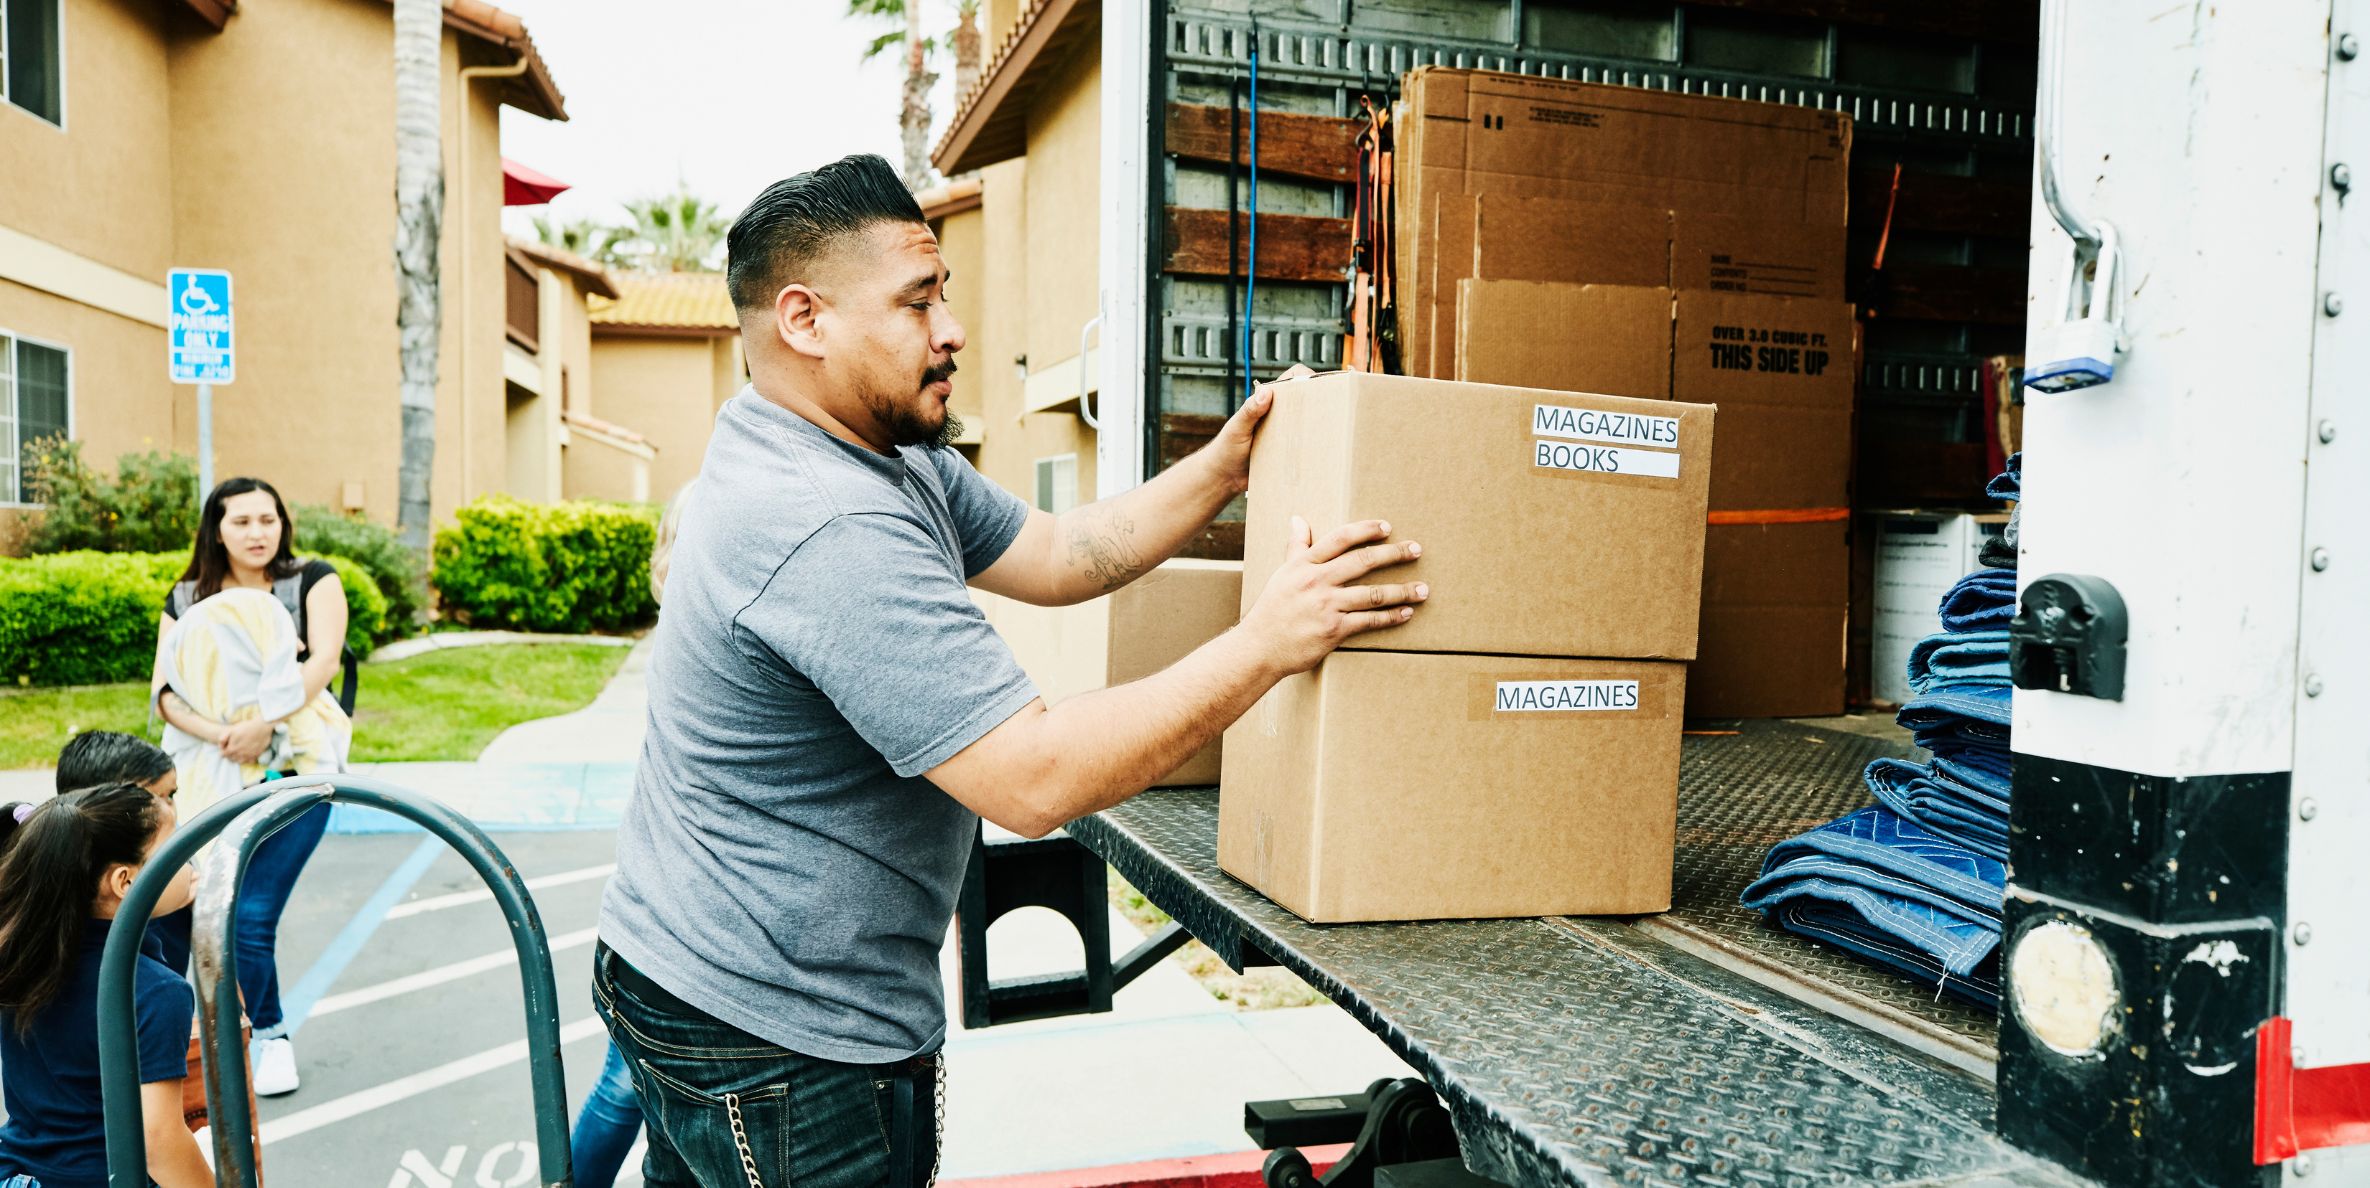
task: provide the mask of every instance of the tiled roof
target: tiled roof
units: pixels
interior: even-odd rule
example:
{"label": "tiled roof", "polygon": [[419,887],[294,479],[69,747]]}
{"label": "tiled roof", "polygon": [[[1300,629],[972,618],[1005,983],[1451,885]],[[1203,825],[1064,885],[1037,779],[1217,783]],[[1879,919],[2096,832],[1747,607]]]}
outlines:
{"label": "tiled roof", "polygon": [[[442,0],[445,25],[463,34],[508,51],[529,64],[523,75],[501,81],[503,102],[545,119],[567,120],[563,98],[520,18],[483,0]],[[215,31],[225,31],[229,17],[239,10],[240,0],[182,0],[184,6]]]}
{"label": "tiled roof", "polygon": [[507,236],[505,240],[508,249],[536,262],[574,275],[586,293],[595,299],[620,297],[615,276],[596,263],[574,253],[537,241]]}
{"label": "tiled roof", "polygon": [[609,421],[578,411],[568,411],[562,418],[567,424],[636,444],[645,444],[648,440],[643,434]]}
{"label": "tiled roof", "polygon": [[529,64],[525,74],[502,83],[503,101],[513,107],[550,120],[565,121],[567,117],[562,96],[521,18],[482,0],[443,0],[445,25],[515,54]]}
{"label": "tiled roof", "polygon": [[1027,109],[1045,82],[1039,63],[1049,67],[1067,60],[1074,47],[1093,40],[1100,27],[1101,5],[1093,0],[1028,0],[1004,38],[994,49],[971,93],[958,97],[956,110],[931,157],[942,174],[958,175],[1025,154]]}
{"label": "tiled roof", "polygon": [[982,205],[983,181],[975,176],[955,180],[915,194],[915,201],[922,211],[926,221],[939,219],[954,214],[976,209]]}
{"label": "tiled roof", "polygon": [[594,326],[620,330],[636,329],[719,334],[737,333],[740,325],[722,275],[711,273],[612,273],[619,295],[615,300],[596,297],[587,301],[590,320]]}

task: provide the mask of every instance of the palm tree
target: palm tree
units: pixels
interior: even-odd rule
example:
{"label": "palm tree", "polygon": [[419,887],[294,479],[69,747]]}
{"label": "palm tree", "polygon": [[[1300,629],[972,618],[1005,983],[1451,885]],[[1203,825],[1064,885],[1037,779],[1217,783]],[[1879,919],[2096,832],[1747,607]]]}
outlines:
{"label": "palm tree", "polygon": [[957,0],[958,25],[949,37],[956,64],[954,101],[958,106],[974,91],[982,69],[982,35],[977,26],[978,0]]}
{"label": "palm tree", "polygon": [[562,222],[548,215],[535,215],[530,220],[536,239],[543,244],[576,254],[606,267],[630,267],[619,250],[627,234],[624,229],[585,217]]}
{"label": "palm tree", "polygon": [[714,204],[697,196],[679,181],[675,193],[630,200],[625,205],[629,222],[610,231],[615,237],[606,245],[612,257],[629,267],[645,271],[672,272],[718,271],[730,219]]}
{"label": "palm tree", "polygon": [[875,21],[896,21],[902,25],[902,32],[881,34],[868,44],[861,57],[867,61],[902,43],[906,51],[907,68],[900,101],[900,121],[904,182],[915,191],[928,185],[933,173],[928,159],[928,138],[931,119],[927,97],[938,76],[926,67],[931,43],[923,36],[919,0],[849,0],[848,15]]}
{"label": "palm tree", "polygon": [[399,341],[401,428],[397,526],[405,544],[425,555],[429,546],[440,318],[440,240],[444,198],[440,104],[440,80],[443,7],[441,0],[394,0],[396,176],[397,216],[395,250],[399,286],[397,316]]}

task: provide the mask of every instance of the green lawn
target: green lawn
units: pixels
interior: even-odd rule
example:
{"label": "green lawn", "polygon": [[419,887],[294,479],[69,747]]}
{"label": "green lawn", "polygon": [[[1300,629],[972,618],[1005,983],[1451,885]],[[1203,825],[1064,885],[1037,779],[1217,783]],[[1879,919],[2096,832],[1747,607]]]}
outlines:
{"label": "green lawn", "polygon": [[[627,648],[577,644],[521,644],[442,650],[395,662],[362,665],[353,758],[365,762],[473,759],[496,734],[519,722],[570,712],[589,703],[623,662]],[[79,730],[109,729],[151,736],[144,708],[145,682],[114,685],[0,692],[0,770],[49,766],[66,739]]]}

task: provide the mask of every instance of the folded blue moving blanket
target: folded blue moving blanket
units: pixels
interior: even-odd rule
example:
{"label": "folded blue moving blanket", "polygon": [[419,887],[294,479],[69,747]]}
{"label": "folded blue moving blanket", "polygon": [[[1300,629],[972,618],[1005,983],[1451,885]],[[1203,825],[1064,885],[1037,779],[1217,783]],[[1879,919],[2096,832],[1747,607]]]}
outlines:
{"label": "folded blue moving blanket", "polygon": [[1834,943],[1928,984],[1982,1003],[1997,1004],[1996,962],[2005,879],[2005,863],[1937,836],[1881,805],[1859,810],[1774,846],[1765,858],[1761,874],[1742,894],[1743,905],[1764,911],[1777,926]]}

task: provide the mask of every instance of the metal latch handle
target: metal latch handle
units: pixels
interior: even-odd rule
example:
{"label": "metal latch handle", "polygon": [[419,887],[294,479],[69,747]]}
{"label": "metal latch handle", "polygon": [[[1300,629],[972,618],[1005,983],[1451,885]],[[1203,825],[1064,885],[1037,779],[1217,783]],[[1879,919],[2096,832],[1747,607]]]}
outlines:
{"label": "metal latch handle", "polygon": [[1099,312],[1082,325],[1079,337],[1079,347],[1077,356],[1079,367],[1079,415],[1089,428],[1099,432],[1100,425],[1090,406],[1089,397],[1091,374],[1088,369],[1088,344],[1095,331],[1102,321],[1102,316]]}

